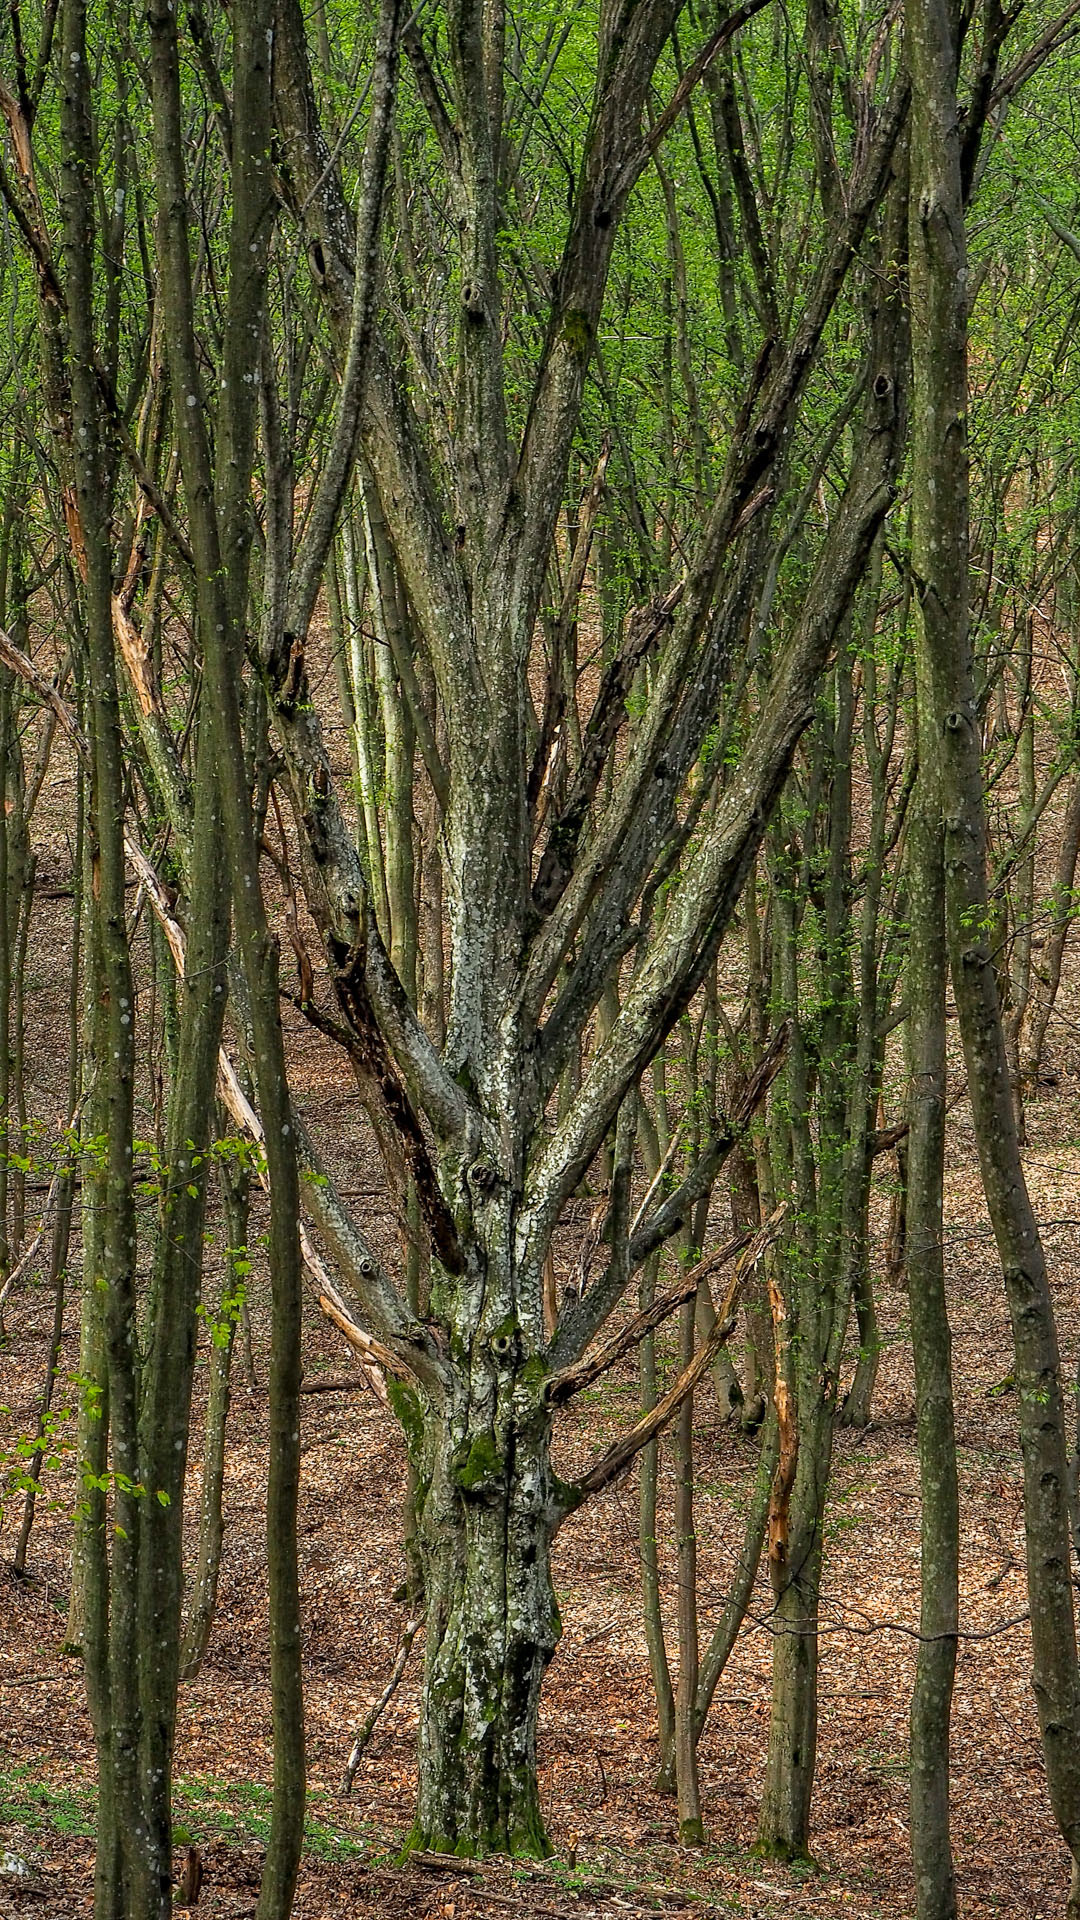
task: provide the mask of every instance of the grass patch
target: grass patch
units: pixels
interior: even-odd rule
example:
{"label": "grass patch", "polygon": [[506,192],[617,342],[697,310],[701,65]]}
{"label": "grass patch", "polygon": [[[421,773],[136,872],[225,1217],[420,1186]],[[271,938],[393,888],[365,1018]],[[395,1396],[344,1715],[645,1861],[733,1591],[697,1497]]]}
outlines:
{"label": "grass patch", "polygon": [[20,1765],[0,1774],[0,1826],[16,1826],[35,1833],[49,1831],[64,1835],[91,1838],[94,1833],[94,1796],[89,1790],[81,1788],[56,1788],[41,1779],[37,1770],[29,1765]]}
{"label": "grass patch", "polygon": [[[173,1798],[174,1837],[177,1845],[258,1841],[265,1844],[270,1831],[271,1789],[255,1782],[221,1780],[211,1775],[177,1778]],[[29,1831],[92,1839],[95,1831],[95,1792],[89,1785],[57,1787],[42,1779],[38,1768],[25,1764],[0,1772],[0,1827],[19,1827]],[[305,1854],[328,1860],[367,1853],[368,1843],[356,1826],[345,1827],[320,1812],[331,1805],[334,1797],[323,1789],[310,1793],[305,1826]]]}

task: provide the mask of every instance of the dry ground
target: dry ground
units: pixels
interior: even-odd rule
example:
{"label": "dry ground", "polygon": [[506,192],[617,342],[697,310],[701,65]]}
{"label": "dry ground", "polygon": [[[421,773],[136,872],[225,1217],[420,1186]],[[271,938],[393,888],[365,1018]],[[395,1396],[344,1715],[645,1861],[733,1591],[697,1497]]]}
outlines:
{"label": "dry ground", "polygon": [[[888,1339],[872,1428],[840,1436],[829,1527],[815,1844],[820,1873],[800,1878],[751,1857],[768,1715],[770,1644],[767,1591],[760,1591],[720,1689],[701,1750],[709,1845],[703,1856],[676,1846],[672,1804],[653,1791],[657,1749],[647,1663],[639,1624],[634,1481],[603,1496],[567,1524],[558,1540],[555,1569],[565,1631],[545,1689],[541,1759],[544,1800],[558,1859],[576,1845],[578,1892],[557,1874],[523,1881],[498,1868],[478,1881],[394,1870],[393,1851],[411,1815],[418,1656],[378,1729],[348,1803],[334,1798],[353,1725],[383,1683],[400,1629],[398,1518],[404,1455],[393,1424],[364,1392],[313,1395],[305,1400],[302,1535],[310,1769],[318,1834],[304,1871],[297,1916],[530,1914],[646,1911],[656,1904],[738,1914],[897,1916],[911,1913],[904,1770],[918,1580],[918,1502],[903,1294],[884,1297]],[[956,1349],[964,1522],[964,1627],[975,1635],[961,1650],[955,1718],[953,1817],[965,1916],[1051,1915],[1062,1911],[1066,1861],[1048,1810],[1030,1689],[1025,1613],[1021,1511],[1012,1394],[994,1391],[1010,1368],[1000,1286],[972,1192],[963,1119],[954,1122],[950,1270]],[[207,1850],[207,1916],[251,1912],[270,1763],[261,1508],[266,1432],[266,1396],[238,1381],[230,1425],[227,1546],[218,1619],[203,1676],[183,1693],[177,1766],[184,1819]],[[88,1910],[91,1862],[92,1749],[79,1672],[60,1652],[69,1566],[71,1485],[58,1474],[56,1509],[40,1516],[27,1581],[0,1580],[0,1769],[7,1783],[4,1842],[39,1866],[34,1886],[0,1891],[0,1913],[60,1915]],[[701,1553],[706,1625],[733,1561],[753,1447],[720,1424],[707,1393],[698,1406]],[[1080,1213],[1080,1148],[1064,1148],[1064,1100],[1037,1110],[1031,1165],[1045,1218],[1071,1223],[1048,1232],[1067,1350],[1075,1352],[1072,1218]],[[32,1285],[18,1297],[1,1366],[9,1432],[28,1431],[45,1349],[50,1302]],[[560,1466],[571,1473],[606,1442],[632,1407],[637,1387],[629,1370],[580,1405],[563,1429]],[[307,1329],[307,1370],[343,1370],[334,1337],[312,1316]],[[73,1323],[64,1365],[77,1362]],[[26,1824],[39,1788],[38,1826]],[[266,1375],[256,1322],[257,1373]]]}

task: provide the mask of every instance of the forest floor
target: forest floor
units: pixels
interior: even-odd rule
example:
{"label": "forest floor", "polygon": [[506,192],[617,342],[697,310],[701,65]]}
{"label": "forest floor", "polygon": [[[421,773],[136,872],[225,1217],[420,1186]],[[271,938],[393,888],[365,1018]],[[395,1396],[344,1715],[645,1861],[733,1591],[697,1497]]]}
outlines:
{"label": "forest floor", "polygon": [[[821,1721],[811,1869],[795,1872],[752,1855],[769,1717],[771,1594],[763,1578],[719,1689],[700,1748],[707,1847],[696,1852],[677,1845],[674,1803],[655,1792],[658,1744],[639,1604],[636,1475],[604,1493],[565,1523],[553,1561],[564,1632],[544,1689],[540,1751],[542,1798],[556,1857],[542,1872],[491,1862],[475,1873],[396,1867],[413,1804],[420,1643],[365,1755],[350,1799],[337,1793],[353,1730],[385,1683],[402,1630],[400,1520],[405,1461],[399,1431],[366,1390],[309,1394],[303,1404],[301,1530],[310,1816],[296,1920],[342,1915],[429,1920],[648,1913],[896,1920],[913,1912],[907,1828],[907,1722],[918,1620],[919,1509],[906,1296],[894,1289],[879,1299],[885,1343],[871,1427],[838,1433],[822,1598]],[[962,1622],[953,1735],[953,1827],[964,1920],[1062,1913],[1067,1860],[1048,1805],[1030,1680],[1021,1495],[1009,1333],[999,1271],[981,1202],[969,1119],[962,1103],[950,1116],[947,1213],[963,1529]],[[89,1912],[92,1891],[93,1747],[79,1665],[63,1655],[75,1490],[73,1454],[64,1451],[40,1506],[24,1580],[9,1571],[21,1501],[8,1501],[0,1529],[0,1916],[67,1916]],[[225,1495],[227,1532],[217,1620],[201,1677],[181,1692],[176,1815],[204,1856],[206,1920],[252,1914],[267,1820],[271,1763],[262,1506],[267,1447],[266,1324],[259,1287],[254,1288],[254,1387],[236,1354]],[[1068,1380],[1075,1376],[1080,1334],[1080,1042],[1068,1041],[1053,1062],[1059,1084],[1031,1108],[1027,1167],[1045,1233]],[[697,1394],[698,1528],[704,1638],[723,1600],[738,1550],[757,1446],[722,1423],[709,1388]],[[349,1202],[391,1253],[392,1228],[338,1060],[297,1034],[299,1095]],[[30,1092],[34,1112],[56,1115],[63,1078],[61,958],[70,933],[62,844],[40,870],[46,948],[57,963],[28,981]],[[33,1430],[53,1305],[33,1270],[7,1306],[8,1343],[0,1351],[0,1454]],[[638,1383],[631,1363],[573,1403],[559,1430],[557,1466],[573,1476],[635,1415]],[[304,1355],[307,1378],[349,1370],[338,1338],[309,1306]],[[674,1604],[671,1458],[662,1452],[662,1554],[668,1615]],[[197,1511],[205,1352],[198,1372],[190,1508]],[[60,1373],[76,1374],[79,1338],[71,1304]],[[6,1853],[30,1866],[25,1882],[3,1872]],[[888,1168],[882,1166],[875,1222],[882,1232]],[[719,1195],[714,1231],[727,1237]],[[255,1209],[251,1244],[266,1223]]]}
{"label": "forest floor", "polygon": [[[609,1915],[654,1911],[777,1916],[903,1916],[913,1911],[906,1831],[905,1756],[918,1601],[918,1496],[904,1294],[882,1297],[886,1342],[871,1428],[840,1432],[828,1522],[814,1848],[818,1871],[795,1873],[751,1855],[769,1715],[769,1589],[761,1585],[718,1692],[701,1748],[708,1845],[702,1853],[676,1845],[673,1803],[657,1794],[655,1717],[640,1623],[635,1480],[601,1496],[568,1522],[556,1542],[555,1573],[564,1631],[544,1690],[541,1785],[556,1860],[541,1874],[498,1863],[475,1875],[397,1869],[394,1856],[411,1818],[420,1646],[369,1747],[349,1801],[336,1794],[352,1730],[387,1677],[405,1615],[394,1597],[401,1570],[399,1518],[405,1459],[396,1426],[365,1391],[310,1394],[304,1402],[301,1540],[312,1817],[296,1920],[335,1916]],[[1029,1678],[1021,1504],[1008,1338],[1001,1289],[970,1173],[972,1157],[962,1117],[953,1119],[949,1267],[955,1347],[963,1518],[963,1629],[954,1720],[954,1829],[964,1917],[1061,1913],[1066,1859],[1049,1814]],[[238,1917],[252,1912],[267,1813],[270,1752],[261,1504],[266,1448],[265,1333],[256,1314],[256,1389],[247,1389],[237,1355],[226,1495],[228,1530],[218,1615],[204,1672],[181,1696],[177,1814],[203,1852],[207,1876],[200,1911]],[[61,1651],[70,1571],[70,1466],[53,1475],[55,1505],[37,1520],[26,1580],[0,1573],[0,1843],[33,1865],[30,1883],[0,1879],[0,1914],[64,1916],[89,1911],[94,1764],[80,1671]],[[1047,1229],[1068,1365],[1076,1359],[1075,1264],[1080,1203],[1080,1127],[1061,1096],[1034,1109],[1029,1166]],[[737,1551],[755,1446],[720,1423],[710,1391],[698,1395],[699,1533],[706,1633]],[[9,1434],[30,1431],[52,1304],[29,1283],[9,1313],[10,1342],[0,1361]],[[569,1474],[602,1448],[635,1408],[636,1381],[630,1368],[581,1399],[561,1430],[559,1468]],[[306,1331],[307,1375],[344,1370],[333,1333],[312,1313]],[[12,1502],[1,1539],[8,1563],[18,1503]],[[73,1373],[78,1359],[73,1315],[63,1363]],[[663,1545],[671,1601],[671,1529]]]}

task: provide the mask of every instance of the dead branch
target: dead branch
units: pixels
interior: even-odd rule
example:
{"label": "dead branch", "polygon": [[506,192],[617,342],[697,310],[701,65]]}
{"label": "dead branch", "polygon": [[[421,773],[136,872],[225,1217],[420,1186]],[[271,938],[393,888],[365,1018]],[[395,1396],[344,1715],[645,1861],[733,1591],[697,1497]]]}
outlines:
{"label": "dead branch", "polygon": [[343,1778],[341,1791],[344,1796],[350,1792],[359,1764],[377,1722],[402,1678],[413,1642],[422,1624],[422,1617],[407,1622],[402,1634],[394,1664],[387,1682],[378,1698],[369,1711],[356,1735]]}

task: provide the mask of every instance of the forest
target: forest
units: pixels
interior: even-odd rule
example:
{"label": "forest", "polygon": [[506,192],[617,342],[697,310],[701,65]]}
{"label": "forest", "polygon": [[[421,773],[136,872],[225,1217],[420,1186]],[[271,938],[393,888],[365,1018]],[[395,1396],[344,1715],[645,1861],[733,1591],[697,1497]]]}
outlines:
{"label": "forest", "polygon": [[8,0],[0,38],[0,1915],[165,1920],[178,1909],[251,1920],[635,1915],[1080,1920],[1080,530],[1080,0],[370,0]]}

